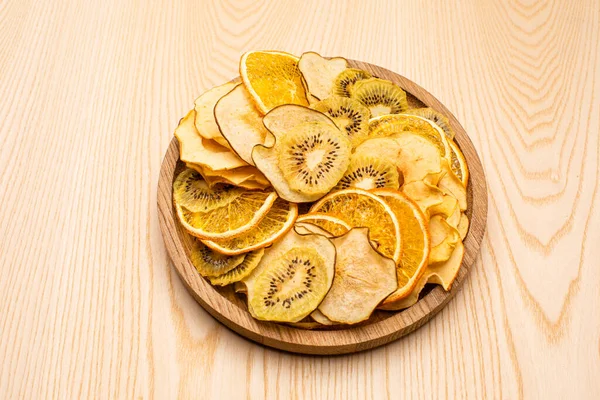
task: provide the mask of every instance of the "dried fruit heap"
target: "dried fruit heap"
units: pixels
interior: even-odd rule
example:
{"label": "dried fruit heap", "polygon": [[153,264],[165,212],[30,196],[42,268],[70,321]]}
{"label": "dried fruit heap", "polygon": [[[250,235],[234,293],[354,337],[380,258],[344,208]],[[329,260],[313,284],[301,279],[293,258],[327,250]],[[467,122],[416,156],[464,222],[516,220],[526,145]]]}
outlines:
{"label": "dried fruit heap", "polygon": [[[180,145],[180,159],[185,164],[173,182],[173,201],[181,224],[193,237],[189,258],[200,274],[216,286],[236,284],[236,292],[246,292],[249,312],[257,319],[287,323],[302,327],[323,327],[367,321],[375,309],[398,310],[414,305],[426,283],[438,284],[448,291],[461,265],[464,249],[462,242],[468,230],[466,187],[468,182],[468,168],[447,118],[431,108],[410,109],[403,88],[361,69],[349,68],[345,58],[325,58],[311,51],[298,58],[283,52],[255,51],[244,54],[240,63],[240,78],[207,91],[195,101],[195,107],[181,121],[175,133]],[[308,212],[299,216],[299,203],[309,203]]]}

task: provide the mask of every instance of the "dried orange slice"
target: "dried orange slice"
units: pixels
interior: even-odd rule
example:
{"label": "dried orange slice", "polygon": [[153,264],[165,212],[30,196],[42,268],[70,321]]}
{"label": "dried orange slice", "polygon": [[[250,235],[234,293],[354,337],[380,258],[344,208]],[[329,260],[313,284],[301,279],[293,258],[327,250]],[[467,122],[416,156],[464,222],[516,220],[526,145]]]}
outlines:
{"label": "dried orange slice", "polygon": [[456,143],[452,140],[448,140],[451,152],[450,153],[450,164],[451,168],[454,173],[461,181],[466,188],[469,176],[469,172],[466,160],[463,154]]}
{"label": "dried orange slice", "polygon": [[378,189],[371,192],[383,198],[386,203],[390,206],[399,221],[403,248],[401,261],[397,266],[397,271],[398,289],[388,297],[385,300],[380,308],[391,310],[395,309],[395,303],[409,294],[417,283],[426,268],[428,261],[430,249],[430,240],[428,230],[428,224],[425,216],[421,211],[418,205],[401,192],[395,190],[385,189]]}
{"label": "dried orange slice", "polygon": [[393,259],[397,264],[400,260],[402,251],[400,226],[396,216],[388,204],[377,196],[365,190],[352,188],[331,193],[313,205],[310,210],[311,213],[324,213],[342,220],[352,227],[364,227],[369,228],[369,237],[372,242],[377,245],[377,250],[383,255]]}
{"label": "dried orange slice", "polygon": [[244,54],[240,61],[240,73],[243,83],[255,102],[259,110],[265,114],[275,107],[284,104],[290,104],[309,105],[302,80],[302,74],[298,67],[298,58],[285,52],[269,51],[252,51]]}
{"label": "dried orange slice", "polygon": [[347,223],[340,219],[327,214],[319,213],[310,213],[298,217],[297,221],[298,223],[303,222],[312,224],[317,226],[323,229],[335,237],[340,236],[348,232],[352,227]]}
{"label": "dried orange slice", "polygon": [[[277,198],[276,192],[270,191],[255,191],[235,189],[224,191],[218,186],[210,187],[203,187],[181,186],[179,176],[174,185],[174,202],[177,214],[184,228],[192,235],[202,239],[221,239],[230,238],[240,235],[258,225],[270,210]],[[185,207],[181,199],[192,201],[190,196],[185,197],[185,190],[194,190],[191,196],[202,196],[215,202],[214,198],[219,200],[219,207],[195,212]],[[184,170],[180,175],[187,174],[189,170]],[[226,199],[220,199],[224,196],[230,196]]]}
{"label": "dried orange slice", "polygon": [[298,209],[296,204],[277,198],[264,218],[255,226],[244,234],[228,239],[203,241],[207,246],[218,252],[228,255],[235,255],[244,253],[266,247],[274,242],[287,232],[289,231],[295,221],[298,214]]}

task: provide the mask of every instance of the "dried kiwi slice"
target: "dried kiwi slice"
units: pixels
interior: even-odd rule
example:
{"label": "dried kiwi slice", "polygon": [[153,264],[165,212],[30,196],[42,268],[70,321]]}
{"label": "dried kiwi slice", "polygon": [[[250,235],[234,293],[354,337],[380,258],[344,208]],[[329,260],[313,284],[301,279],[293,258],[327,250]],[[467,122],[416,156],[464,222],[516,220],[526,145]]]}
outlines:
{"label": "dried kiwi slice", "polygon": [[375,156],[367,155],[360,153],[352,157],[350,164],[347,171],[341,179],[336,187],[339,190],[353,187],[368,190],[379,188],[387,188],[398,189],[400,184],[397,168],[392,161]]}
{"label": "dried kiwi slice", "polygon": [[408,114],[419,116],[427,119],[433,122],[441,128],[444,132],[448,138],[453,139],[455,135],[453,130],[450,125],[449,121],[447,117],[431,108],[422,108],[412,109],[405,112]]}
{"label": "dried kiwi slice", "polygon": [[262,258],[264,253],[264,249],[260,249],[255,251],[237,256],[231,256],[234,257],[243,257],[243,262],[229,271],[220,275],[213,277],[209,277],[211,284],[218,286],[225,286],[235,282],[239,282],[251,273],[258,264]]}
{"label": "dried kiwi slice", "polygon": [[362,140],[368,136],[369,128],[370,111],[360,102],[347,97],[332,96],[313,105],[312,108],[325,114],[332,118],[336,125],[347,133],[353,147],[359,144]]}
{"label": "dried kiwi slice", "polygon": [[372,117],[389,114],[397,114],[408,110],[408,104],[405,91],[390,81],[376,78],[370,78],[356,83],[352,91],[351,97],[363,103],[366,107],[370,109]]}
{"label": "dried kiwi slice", "polygon": [[190,258],[197,271],[204,277],[215,277],[229,272],[237,267],[244,262],[245,255],[229,256],[221,254],[211,249],[198,240],[194,238],[190,254]]}
{"label": "dried kiwi slice", "polygon": [[363,70],[353,68],[349,68],[340,73],[337,77],[334,83],[333,92],[334,95],[345,97],[350,97],[352,93],[354,85],[357,81],[368,79],[373,76],[368,72]]}
{"label": "dried kiwi slice", "polygon": [[335,247],[329,239],[323,236],[312,234],[302,235],[292,230],[281,240],[265,251],[263,258],[257,267],[244,281],[247,288],[249,312],[257,319],[281,322],[299,322],[317,308],[329,290],[333,281],[336,254]]}
{"label": "dried kiwi slice", "polygon": [[279,160],[278,165],[291,189],[301,193],[314,194],[324,194],[334,187],[344,173],[348,166],[351,148],[350,142],[344,134],[327,124],[317,122],[302,124],[289,131],[287,135],[281,138],[280,142],[276,149]]}
{"label": "dried kiwi slice", "polygon": [[192,169],[187,169],[178,175],[173,185],[173,194],[175,202],[180,205],[193,212],[206,212],[226,205],[237,198],[243,193],[243,189],[238,188],[230,185],[215,185],[210,187],[198,172]]}

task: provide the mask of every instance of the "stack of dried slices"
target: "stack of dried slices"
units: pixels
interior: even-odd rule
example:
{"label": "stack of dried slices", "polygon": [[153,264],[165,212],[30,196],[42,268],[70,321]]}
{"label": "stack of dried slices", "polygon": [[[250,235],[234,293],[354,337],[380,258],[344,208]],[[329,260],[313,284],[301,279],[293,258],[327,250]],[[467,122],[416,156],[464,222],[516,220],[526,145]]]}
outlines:
{"label": "stack of dried slices", "polygon": [[182,226],[195,237],[190,258],[199,273],[215,286],[234,285],[236,292],[245,293],[249,311],[255,319],[299,324],[304,327],[355,324],[368,319],[375,309],[398,310],[414,305],[426,283],[440,284],[447,291],[457,275],[464,252],[462,241],[468,229],[466,188],[469,170],[446,117],[429,108],[410,109],[405,92],[392,82],[375,77],[366,71],[349,67],[345,58],[324,58],[310,51],[299,58],[283,52],[251,51],[241,57],[239,79],[211,89],[196,100],[194,109],[181,121],[175,133],[180,145],[180,159],[186,166],[173,183],[174,206]]}

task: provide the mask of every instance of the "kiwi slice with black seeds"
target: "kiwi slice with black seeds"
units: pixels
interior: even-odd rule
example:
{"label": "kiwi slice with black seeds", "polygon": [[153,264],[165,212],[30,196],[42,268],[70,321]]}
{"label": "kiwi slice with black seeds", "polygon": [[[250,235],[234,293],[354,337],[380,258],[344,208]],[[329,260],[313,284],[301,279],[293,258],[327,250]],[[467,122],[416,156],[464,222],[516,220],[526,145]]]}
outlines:
{"label": "kiwi slice with black seeds", "polygon": [[237,267],[244,262],[246,255],[242,254],[234,256],[226,256],[211,249],[200,241],[194,238],[190,256],[193,265],[200,274],[205,277],[216,277],[227,273]]}
{"label": "kiwi slice with black seeds", "polygon": [[353,147],[354,147],[364,140],[368,135],[369,128],[370,110],[358,101],[347,97],[333,96],[313,105],[312,108],[329,116],[339,128],[347,133]]}
{"label": "kiwi slice with black seeds", "polygon": [[338,129],[327,124],[316,122],[302,124],[294,128],[285,136],[281,138],[280,144],[276,147],[279,159],[279,167],[290,188],[299,192],[313,194],[319,193],[324,194],[334,187],[344,173],[348,166],[351,148],[350,142],[346,135]]}
{"label": "kiwi slice with black seeds", "polygon": [[355,83],[361,80],[372,78],[372,75],[368,72],[363,70],[352,68],[348,68],[340,73],[337,77],[334,83],[333,92],[334,95],[345,97],[350,97]]}
{"label": "kiwi slice with black seeds", "polygon": [[211,284],[219,286],[225,286],[240,281],[250,274],[259,263],[264,253],[264,249],[260,249],[246,254],[243,260],[243,262],[229,271],[221,275],[214,277],[209,277]]}
{"label": "kiwi slice with black seeds", "polygon": [[358,188],[368,190],[379,188],[387,188],[398,189],[400,184],[399,179],[399,174],[396,167],[392,161],[378,157],[361,154],[355,154],[352,158],[348,169],[337,185],[336,189]]}
{"label": "kiwi slice with black seeds", "polygon": [[210,186],[197,171],[188,168],[179,174],[173,184],[173,194],[175,202],[186,209],[192,212],[205,212],[219,208],[228,204],[243,193],[243,189],[231,185],[221,184]]}
{"label": "kiwi slice with black seeds", "polygon": [[376,78],[369,78],[371,79],[362,80],[356,83],[352,92],[351,97],[359,101],[367,107],[371,112],[371,117],[376,117],[381,115],[402,113],[408,109],[408,104],[405,91],[390,81]]}
{"label": "kiwi slice with black seeds", "polygon": [[444,132],[448,138],[453,139],[455,135],[453,130],[450,125],[448,118],[442,114],[431,108],[427,107],[428,108],[420,108],[412,109],[405,112],[408,114],[419,116],[429,120],[433,122],[441,128]]}

